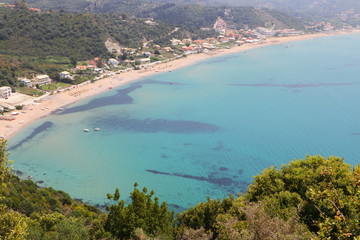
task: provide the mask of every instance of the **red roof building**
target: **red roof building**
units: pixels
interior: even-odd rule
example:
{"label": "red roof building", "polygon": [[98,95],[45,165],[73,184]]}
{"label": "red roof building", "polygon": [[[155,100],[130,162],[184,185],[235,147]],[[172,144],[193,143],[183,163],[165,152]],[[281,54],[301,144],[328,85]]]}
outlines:
{"label": "red roof building", "polygon": [[41,12],[41,9],[37,8],[29,8],[30,11]]}
{"label": "red roof building", "polygon": [[78,70],[86,70],[87,68],[87,66],[83,65],[77,65],[76,68]]}

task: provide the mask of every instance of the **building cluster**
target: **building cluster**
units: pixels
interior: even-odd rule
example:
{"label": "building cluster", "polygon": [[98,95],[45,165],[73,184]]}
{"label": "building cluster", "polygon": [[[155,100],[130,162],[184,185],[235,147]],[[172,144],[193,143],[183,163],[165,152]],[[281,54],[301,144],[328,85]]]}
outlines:
{"label": "building cluster", "polygon": [[347,21],[352,19],[356,20],[360,20],[360,14],[355,11],[354,9],[350,9],[345,11],[344,11],[339,14],[337,14],[337,18],[342,21]]}
{"label": "building cluster", "polygon": [[273,37],[285,37],[302,35],[305,33],[302,31],[298,31],[294,29],[277,29],[279,30],[270,29],[263,27],[257,27],[255,30],[258,36]]}
{"label": "building cluster", "polygon": [[52,80],[48,75],[38,75],[31,79],[25,78],[19,78],[19,80],[24,86],[31,87],[41,86],[49,84],[53,81]]}
{"label": "building cluster", "polygon": [[225,20],[220,17],[218,17],[213,27],[213,28],[219,35],[215,38],[210,38],[198,40],[184,39],[172,39],[171,43],[173,47],[181,46],[181,50],[182,49],[186,55],[195,53],[204,52],[208,52],[214,49],[221,47],[225,47],[233,45],[238,46],[247,43],[254,43],[258,42],[267,37],[283,37],[303,35],[305,33],[302,31],[298,31],[294,29],[285,29],[277,30],[260,27],[253,29],[249,29],[249,27],[239,30],[237,30],[235,26],[228,25]]}
{"label": "building cluster", "polygon": [[[17,6],[12,4],[0,3],[0,7],[9,8],[17,8]],[[41,9],[37,8],[26,8],[30,11],[41,13],[42,11]]]}
{"label": "building cluster", "polygon": [[225,27],[227,26],[226,22],[219,18],[214,26],[220,34],[215,38],[210,38],[193,40],[191,39],[172,39],[171,42],[172,47],[180,47],[186,55],[191,54],[197,53],[204,52],[206,53],[219,48],[234,45],[238,46],[246,43],[250,43],[259,42],[261,38],[255,31],[249,30],[234,30]]}
{"label": "building cluster", "polygon": [[305,27],[307,31],[314,32],[327,32],[335,30],[335,26],[334,26],[330,23],[325,22],[321,21],[322,22],[309,22]]}

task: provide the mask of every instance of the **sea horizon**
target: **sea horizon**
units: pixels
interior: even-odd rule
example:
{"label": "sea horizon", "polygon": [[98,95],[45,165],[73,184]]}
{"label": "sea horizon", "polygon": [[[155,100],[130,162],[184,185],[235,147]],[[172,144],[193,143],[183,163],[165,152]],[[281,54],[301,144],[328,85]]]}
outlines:
{"label": "sea horizon", "polygon": [[[264,169],[274,165],[279,167],[295,158],[304,158],[306,154],[327,156],[334,155],[344,157],[346,162],[353,165],[357,163],[360,155],[356,148],[360,142],[360,114],[356,112],[355,103],[360,99],[357,95],[360,81],[355,78],[359,73],[360,60],[357,56],[360,50],[356,44],[360,37],[360,33],[314,39],[269,46],[205,60],[194,65],[142,79],[71,105],[30,125],[9,140],[10,158],[15,160],[14,169],[23,173],[23,177],[30,176],[42,186],[48,186],[68,192],[74,197],[95,204],[106,204],[106,193],[112,193],[118,186],[123,197],[127,197],[135,181],[149,189],[154,189],[161,201],[166,201],[175,209],[185,209],[209,197],[219,198],[245,191],[252,178]],[[83,132],[84,127],[91,129],[88,133]],[[99,127],[101,131],[92,131]]]}

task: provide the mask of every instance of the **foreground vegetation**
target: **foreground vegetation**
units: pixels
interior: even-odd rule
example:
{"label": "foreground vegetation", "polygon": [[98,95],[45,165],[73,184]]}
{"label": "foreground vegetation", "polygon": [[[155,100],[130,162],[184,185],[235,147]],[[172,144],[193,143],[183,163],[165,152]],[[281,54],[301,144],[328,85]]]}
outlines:
{"label": "foreground vegetation", "polygon": [[108,212],[104,213],[94,207],[71,199],[68,194],[48,188],[40,188],[30,180],[21,180],[12,173],[6,150],[6,140],[0,140],[0,239],[16,240],[29,239],[72,239],[225,239],[358,239],[360,235],[360,166],[352,167],[336,157],[307,156],[306,159],[292,161],[278,169],[274,167],[265,170],[256,177],[246,192],[236,197],[230,196],[224,199],[209,199],[175,216],[169,209],[165,202],[161,203],[154,195],[153,191],[149,192],[146,188],[139,190],[136,183],[130,197],[130,203],[126,205],[117,188],[114,194],[106,196],[114,203],[106,207]]}

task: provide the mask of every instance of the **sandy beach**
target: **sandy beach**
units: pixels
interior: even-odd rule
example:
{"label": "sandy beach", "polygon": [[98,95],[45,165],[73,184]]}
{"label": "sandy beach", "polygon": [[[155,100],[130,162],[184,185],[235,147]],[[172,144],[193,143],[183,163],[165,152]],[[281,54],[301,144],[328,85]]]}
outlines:
{"label": "sandy beach", "polygon": [[23,110],[17,111],[20,113],[15,116],[15,120],[10,121],[0,120],[0,136],[6,139],[8,139],[24,127],[34,121],[50,114],[55,110],[73,103],[109,90],[129,83],[138,79],[163,72],[167,72],[191,65],[197,62],[210,58],[233,53],[245,51],[252,49],[275,44],[282,44],[290,42],[327,36],[341,34],[346,34],[360,32],[360,30],[349,32],[339,32],[328,34],[323,33],[290,37],[276,38],[269,38],[263,42],[259,43],[251,43],[229,49],[222,49],[210,54],[196,54],[168,62],[155,65],[150,69],[146,70],[131,70],[131,71],[113,75],[95,82],[72,87],[71,89],[51,95],[46,96],[41,100],[35,103],[31,103],[25,106]]}

